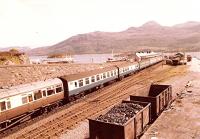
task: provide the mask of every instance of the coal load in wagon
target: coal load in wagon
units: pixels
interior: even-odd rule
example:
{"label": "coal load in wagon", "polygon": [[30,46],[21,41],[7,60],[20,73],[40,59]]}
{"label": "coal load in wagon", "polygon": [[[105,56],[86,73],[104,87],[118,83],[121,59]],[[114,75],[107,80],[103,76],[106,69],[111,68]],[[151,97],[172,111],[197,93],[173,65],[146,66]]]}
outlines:
{"label": "coal load in wagon", "polygon": [[122,103],[120,104],[115,106],[105,114],[103,115],[101,115],[95,119],[98,121],[99,121],[107,123],[115,124],[119,125],[123,125],[131,118],[137,113],[144,108],[142,107],[144,106],[138,105],[140,104],[128,103]]}
{"label": "coal load in wagon", "polygon": [[135,139],[139,137],[144,131],[149,123],[150,119],[150,109],[151,105],[150,103],[134,101],[122,101],[122,103],[118,105],[115,106],[108,111],[104,112],[104,114],[96,118],[96,117],[89,119],[89,129],[90,139]]}

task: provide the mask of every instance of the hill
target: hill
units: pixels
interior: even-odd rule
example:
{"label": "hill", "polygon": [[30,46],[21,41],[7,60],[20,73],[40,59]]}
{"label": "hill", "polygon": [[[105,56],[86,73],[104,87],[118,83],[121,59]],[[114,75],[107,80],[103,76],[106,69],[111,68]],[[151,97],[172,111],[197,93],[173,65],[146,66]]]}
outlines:
{"label": "hill", "polygon": [[0,52],[0,65],[8,65],[23,64],[29,64],[30,62],[28,56],[24,53],[19,52],[17,49],[11,49],[8,51]]}
{"label": "hill", "polygon": [[52,46],[36,48],[28,51],[28,54],[33,55],[45,55],[57,53],[63,53],[63,52],[75,54],[90,53],[110,53],[113,48],[115,52],[134,51],[145,49],[152,49],[156,51],[195,51],[200,50],[200,22],[189,22],[177,25],[171,27],[163,26],[153,21],[150,21],[139,27],[131,27],[126,30],[119,32],[93,32],[84,34],[80,34],[71,37],[59,43]]}

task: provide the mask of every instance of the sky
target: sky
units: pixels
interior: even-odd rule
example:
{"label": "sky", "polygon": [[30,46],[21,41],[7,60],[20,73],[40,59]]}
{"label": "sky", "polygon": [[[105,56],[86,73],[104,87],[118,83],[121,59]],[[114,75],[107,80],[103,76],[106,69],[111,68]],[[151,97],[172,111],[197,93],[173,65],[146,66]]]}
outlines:
{"label": "sky", "polygon": [[116,32],[121,31],[133,26],[137,27],[149,21],[155,21],[162,25],[169,26],[190,21],[200,21],[200,0],[0,0],[0,48],[14,46],[25,46],[33,48],[52,45],[64,40],[74,35],[79,34],[96,31]]}

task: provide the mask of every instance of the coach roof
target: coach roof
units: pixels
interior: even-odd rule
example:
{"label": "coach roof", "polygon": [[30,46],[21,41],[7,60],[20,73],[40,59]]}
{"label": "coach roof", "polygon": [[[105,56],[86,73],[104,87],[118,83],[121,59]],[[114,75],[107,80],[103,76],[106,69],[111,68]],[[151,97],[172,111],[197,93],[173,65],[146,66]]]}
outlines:
{"label": "coach roof", "polygon": [[110,67],[102,68],[94,70],[83,72],[78,73],[74,74],[66,75],[61,77],[61,79],[67,80],[68,81],[72,81],[80,79],[87,77],[88,77],[102,73],[113,70],[117,70],[117,67],[116,66],[112,66]]}
{"label": "coach roof", "polygon": [[120,68],[131,66],[134,65],[138,65],[138,63],[136,62],[128,62],[118,65],[119,69]]}
{"label": "coach roof", "polygon": [[8,97],[17,95],[26,93],[37,90],[48,87],[49,86],[55,85],[62,84],[62,82],[59,78],[55,78],[53,79],[49,79],[44,81],[40,81],[27,84],[15,86],[11,87],[7,89],[1,89],[0,92],[0,99],[6,98]]}

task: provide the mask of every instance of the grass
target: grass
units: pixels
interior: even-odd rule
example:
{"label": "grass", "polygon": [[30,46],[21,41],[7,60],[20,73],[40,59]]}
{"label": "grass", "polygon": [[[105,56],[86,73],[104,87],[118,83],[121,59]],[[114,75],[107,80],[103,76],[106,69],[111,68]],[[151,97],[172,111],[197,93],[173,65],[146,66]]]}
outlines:
{"label": "grass", "polygon": [[8,60],[14,63],[15,64],[20,64],[20,55],[23,55],[23,53],[19,53],[5,52],[0,52],[0,65],[4,64],[4,62],[8,61]]}

